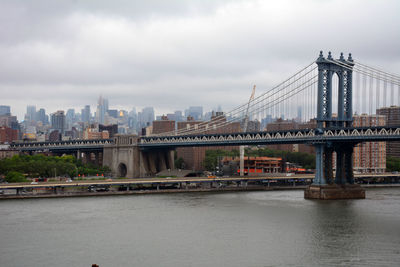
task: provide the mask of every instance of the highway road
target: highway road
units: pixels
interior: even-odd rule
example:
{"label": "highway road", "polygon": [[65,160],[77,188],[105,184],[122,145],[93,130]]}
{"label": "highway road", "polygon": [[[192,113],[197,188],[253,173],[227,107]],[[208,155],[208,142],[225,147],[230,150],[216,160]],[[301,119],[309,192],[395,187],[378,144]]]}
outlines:
{"label": "highway road", "polygon": [[[127,185],[165,184],[178,183],[186,183],[217,182],[226,182],[255,181],[272,180],[313,179],[315,174],[300,174],[288,176],[285,174],[278,174],[280,175],[258,176],[232,177],[217,177],[213,178],[201,177],[163,178],[146,178],[124,179],[91,180],[77,180],[70,182],[59,181],[53,182],[38,182],[37,184],[25,183],[0,184],[0,189],[36,188],[55,187],[91,186],[92,185],[108,185],[112,186]],[[400,178],[400,174],[385,173],[383,174],[356,174],[355,178],[383,178],[385,177]]]}

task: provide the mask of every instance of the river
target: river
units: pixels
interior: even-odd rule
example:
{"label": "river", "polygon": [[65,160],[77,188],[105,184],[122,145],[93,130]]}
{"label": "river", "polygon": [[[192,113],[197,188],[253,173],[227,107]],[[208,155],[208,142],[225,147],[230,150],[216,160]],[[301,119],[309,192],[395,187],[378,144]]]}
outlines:
{"label": "river", "polygon": [[368,189],[366,200],[315,201],[304,199],[302,190],[219,193],[189,193],[65,198],[9,200],[0,201],[0,267],[45,266],[90,266],[96,262],[100,267],[113,266],[337,266],[400,266],[400,188],[386,189]]}

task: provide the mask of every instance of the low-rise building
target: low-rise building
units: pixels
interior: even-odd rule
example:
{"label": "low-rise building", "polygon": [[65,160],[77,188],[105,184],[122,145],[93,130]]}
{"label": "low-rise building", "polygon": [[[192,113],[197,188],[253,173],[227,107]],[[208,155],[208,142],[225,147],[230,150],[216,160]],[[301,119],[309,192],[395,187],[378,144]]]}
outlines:
{"label": "low-rise building", "polygon": [[[244,174],[250,175],[254,175],[268,173],[274,173],[283,172],[283,162],[282,158],[274,157],[244,157]],[[240,158],[241,157],[224,157],[221,162],[224,165],[228,165],[233,163],[231,162],[237,163],[234,165],[239,166]],[[237,167],[236,173],[239,174],[241,170]]]}
{"label": "low-rise building", "polygon": [[9,145],[0,145],[0,159],[9,158],[13,157],[14,156],[19,154],[19,151],[10,149]]}
{"label": "low-rise building", "polygon": [[13,129],[6,126],[2,126],[1,128],[0,126],[0,143],[10,143],[14,141],[18,140],[18,136],[19,136],[18,130]]}

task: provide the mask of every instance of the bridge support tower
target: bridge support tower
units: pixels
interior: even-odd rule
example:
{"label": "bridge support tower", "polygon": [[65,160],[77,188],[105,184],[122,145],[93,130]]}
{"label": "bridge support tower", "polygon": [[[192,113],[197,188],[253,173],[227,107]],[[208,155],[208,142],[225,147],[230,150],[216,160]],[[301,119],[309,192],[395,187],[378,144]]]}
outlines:
{"label": "bridge support tower", "polygon": [[[342,53],[339,59],[339,64],[335,63],[329,51],[328,58],[324,58],[321,50],[319,57],[316,62],[318,66],[318,95],[317,118],[317,125],[316,134],[322,133],[326,128],[335,129],[340,129],[346,127],[351,127],[352,123],[352,72],[353,60],[350,53],[347,60],[345,60]],[[313,184],[306,189],[304,195],[306,199],[356,199],[365,198],[365,190],[358,185],[354,185],[353,168],[353,149],[356,143],[355,142],[323,142],[315,143],[316,153],[316,172]],[[338,78],[338,112],[337,117],[332,116],[332,81],[335,74]],[[333,165],[334,155],[336,155],[336,174],[333,173]]]}
{"label": "bridge support tower", "polygon": [[135,178],[144,177],[155,176],[158,172],[169,169],[174,170],[174,154],[172,149],[140,150],[138,144],[138,137],[135,135],[118,135],[114,137],[114,144],[111,144],[104,147],[103,160],[103,166],[107,166],[111,168],[114,177],[120,177]]}

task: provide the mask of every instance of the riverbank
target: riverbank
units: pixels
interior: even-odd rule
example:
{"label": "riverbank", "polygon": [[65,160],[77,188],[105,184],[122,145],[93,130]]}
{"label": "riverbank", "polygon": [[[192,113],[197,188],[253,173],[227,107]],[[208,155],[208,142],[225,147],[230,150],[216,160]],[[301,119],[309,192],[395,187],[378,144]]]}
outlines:
{"label": "riverbank", "polygon": [[[184,193],[207,192],[217,192],[222,193],[227,192],[264,191],[294,190],[304,190],[308,185],[291,185],[289,186],[247,186],[239,187],[201,188],[191,188],[169,189],[145,189],[141,190],[119,191],[90,192],[75,192],[53,193],[31,194],[9,195],[0,195],[0,200],[13,199],[22,199],[45,198],[57,198],[80,197],[107,196],[147,194],[163,194]],[[364,185],[360,185],[364,188],[400,188],[400,184],[366,184]]]}

